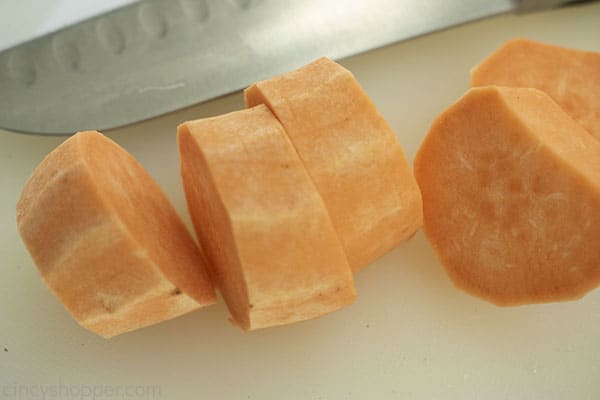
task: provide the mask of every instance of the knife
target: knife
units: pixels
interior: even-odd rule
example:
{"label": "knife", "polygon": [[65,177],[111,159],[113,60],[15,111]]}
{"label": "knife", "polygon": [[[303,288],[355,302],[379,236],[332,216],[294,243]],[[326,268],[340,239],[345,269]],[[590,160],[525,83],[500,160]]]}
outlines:
{"label": "knife", "polygon": [[352,0],[341,2],[324,0],[144,0],[68,27],[42,37],[0,52],[0,127],[11,131],[49,135],[69,134],[86,129],[107,130],[148,119],[242,89],[251,83],[298,67],[322,56],[338,59],[455,25],[503,13],[535,10],[563,5],[568,2],[557,0],[433,0],[416,2],[408,0]]}

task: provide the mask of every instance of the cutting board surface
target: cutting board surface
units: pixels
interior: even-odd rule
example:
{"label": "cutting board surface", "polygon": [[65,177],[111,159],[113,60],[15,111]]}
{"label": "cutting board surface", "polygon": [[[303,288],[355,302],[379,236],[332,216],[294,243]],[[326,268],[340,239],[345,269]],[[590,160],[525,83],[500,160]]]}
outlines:
{"label": "cutting board surface", "polygon": [[[42,282],[16,231],[15,205],[23,184],[38,162],[65,138],[29,136],[0,132],[0,398],[31,398],[44,390],[74,393],[128,393],[140,398],[261,399],[600,399],[600,289],[579,301],[501,309],[454,289],[422,233],[356,275],[358,299],[354,305],[322,318],[288,326],[244,334],[228,322],[224,303],[106,341],[79,327]],[[503,16],[447,30],[341,61],[354,73],[394,129],[411,162],[434,117],[468,89],[469,69],[509,38],[523,37],[586,50],[600,51],[600,3],[534,14]],[[220,114],[244,107],[241,92],[107,134],[138,158],[162,187],[190,227],[180,180],[175,136],[177,124],[184,120]]]}

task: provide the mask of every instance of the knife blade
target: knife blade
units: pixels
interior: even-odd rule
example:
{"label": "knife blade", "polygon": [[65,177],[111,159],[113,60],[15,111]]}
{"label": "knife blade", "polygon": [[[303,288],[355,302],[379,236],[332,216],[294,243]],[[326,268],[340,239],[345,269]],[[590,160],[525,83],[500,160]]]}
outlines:
{"label": "knife blade", "polygon": [[0,127],[11,131],[49,135],[67,134],[86,129],[107,130],[148,119],[242,89],[251,83],[295,68],[322,56],[338,59],[459,24],[507,12],[561,5],[564,1],[525,0],[521,2],[513,0],[432,0],[420,2],[392,0],[352,0],[344,2],[325,0],[144,0],[68,27],[45,36],[0,52]]}

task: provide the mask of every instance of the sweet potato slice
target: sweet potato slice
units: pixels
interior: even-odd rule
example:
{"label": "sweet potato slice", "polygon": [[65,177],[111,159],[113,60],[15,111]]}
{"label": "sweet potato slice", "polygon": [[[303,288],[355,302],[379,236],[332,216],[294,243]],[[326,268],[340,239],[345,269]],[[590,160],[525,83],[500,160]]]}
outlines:
{"label": "sweet potato slice", "polygon": [[494,85],[516,87],[528,87],[540,89],[548,94],[574,119],[594,136],[600,140],[600,53],[582,51],[560,47],[523,39],[516,39],[506,43],[471,71],[471,82],[472,86]]}
{"label": "sweet potato slice", "polygon": [[81,325],[104,337],[109,337],[175,317],[215,302],[215,291],[209,280],[204,259],[186,228],[160,188],[133,157],[111,140],[95,131],[86,131],[74,135],[49,154],[34,171],[24,188],[17,206],[18,229],[44,280]]}
{"label": "sweet potato slice", "polygon": [[251,86],[245,92],[246,103],[249,107],[263,103],[267,105],[281,122],[323,199],[342,243],[352,269],[356,271],[384,254],[412,235],[422,225],[422,207],[420,193],[396,136],[351,73],[333,61],[323,58],[292,72]]}
{"label": "sweet potato slice", "polygon": [[322,200],[278,121],[264,105],[216,117],[187,122],[179,126],[178,137],[183,184],[191,216],[198,236],[208,258],[211,274],[224,297],[234,322],[245,330],[249,330],[284,324],[311,318],[330,312],[352,302],[355,296],[352,273]]}
{"label": "sweet potato slice", "polygon": [[535,89],[482,87],[472,89],[436,119],[415,159],[415,174],[423,195],[424,213],[424,231],[455,284],[470,293],[500,305],[512,305],[577,299],[600,284],[600,143],[571,118],[547,94]]}

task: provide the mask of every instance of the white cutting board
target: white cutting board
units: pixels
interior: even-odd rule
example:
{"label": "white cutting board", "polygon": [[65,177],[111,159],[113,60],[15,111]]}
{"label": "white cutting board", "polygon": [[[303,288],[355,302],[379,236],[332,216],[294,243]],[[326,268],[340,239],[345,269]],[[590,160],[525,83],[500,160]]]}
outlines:
{"label": "white cutting board", "polygon": [[[77,398],[96,392],[96,398],[246,399],[600,399],[600,289],[575,302],[501,309],[454,289],[421,233],[356,276],[358,299],[355,304],[329,316],[293,325],[244,334],[227,321],[224,303],[160,324],[106,341],[79,327],[44,285],[16,232],[14,207],[25,180],[42,157],[64,139],[0,133],[0,398],[25,399],[61,394]],[[506,40],[518,36],[600,52],[600,3],[531,15],[499,17],[437,33],[345,60],[343,64],[353,71],[395,130],[411,162],[433,118],[468,88],[468,69]],[[175,125],[184,120],[228,112],[243,107],[240,93],[108,134],[136,156],[158,181],[190,226],[179,177],[175,138]]]}

